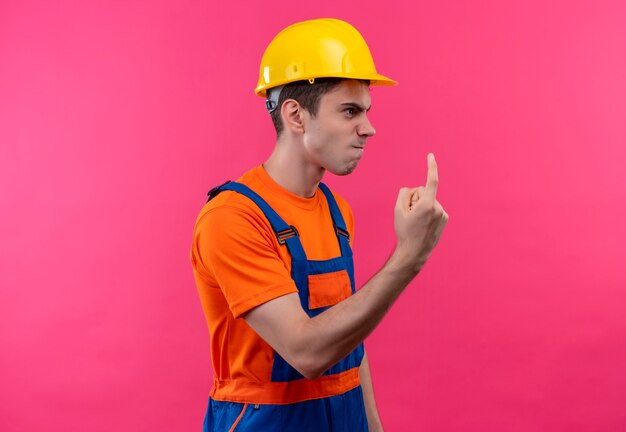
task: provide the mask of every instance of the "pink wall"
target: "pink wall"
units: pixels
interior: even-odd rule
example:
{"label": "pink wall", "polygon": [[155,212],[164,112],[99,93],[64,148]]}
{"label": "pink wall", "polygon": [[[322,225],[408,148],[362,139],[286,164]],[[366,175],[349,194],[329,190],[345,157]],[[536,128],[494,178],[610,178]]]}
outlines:
{"label": "pink wall", "polygon": [[157,0],[104,2],[4,0],[0,5],[0,423],[1,431],[199,431],[211,380],[207,332],[188,263],[192,225],[208,188],[264,160],[273,145],[273,133],[261,100],[252,94],[261,53],[272,36],[285,25],[311,17],[332,16],[349,20],[366,36],[381,72],[401,81],[397,88],[374,88],[372,119],[378,131],[355,175],[326,180],[351,201],[357,220],[357,279],[362,283],[379,268],[393,247],[392,210],[398,187],[424,182],[426,152],[435,151],[440,168],[440,199],[452,219],[427,268],[368,341],[380,409],[388,431],[614,431],[626,429],[626,339],[624,254],[626,203],[626,8],[621,1],[419,2],[392,1],[355,7],[324,0],[310,4],[281,1],[244,7],[235,2]]}

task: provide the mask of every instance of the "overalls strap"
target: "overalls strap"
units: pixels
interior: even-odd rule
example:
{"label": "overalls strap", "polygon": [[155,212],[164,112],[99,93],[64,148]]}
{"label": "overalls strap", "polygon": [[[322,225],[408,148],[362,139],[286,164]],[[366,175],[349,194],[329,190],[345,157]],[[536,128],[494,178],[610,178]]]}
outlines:
{"label": "overalls strap", "polygon": [[237,192],[245,196],[254,202],[261,210],[269,221],[280,244],[286,244],[293,260],[297,260],[306,262],[307,258],[299,238],[299,234],[297,230],[294,226],[288,225],[264,199],[250,188],[240,183],[234,182],[228,182],[213,189],[209,194],[209,200],[220,192],[225,190],[229,190]]}
{"label": "overalls strap", "polygon": [[342,256],[347,257],[353,255],[349,244],[350,236],[343,217],[336,201],[330,189],[324,184],[320,182],[319,187],[324,194],[328,203],[336,234],[338,238]]}

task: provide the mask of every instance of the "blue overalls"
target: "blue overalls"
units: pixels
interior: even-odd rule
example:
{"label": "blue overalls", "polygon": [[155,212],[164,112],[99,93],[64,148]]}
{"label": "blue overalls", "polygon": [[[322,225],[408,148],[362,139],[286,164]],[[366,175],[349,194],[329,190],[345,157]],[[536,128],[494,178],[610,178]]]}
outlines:
{"label": "blue overalls", "polygon": [[[248,404],[210,400],[204,423],[204,432],[248,431],[263,432],[359,432],[368,430],[361,387],[359,386],[347,392],[336,396],[282,405]],[[311,318],[326,310],[331,306],[310,309],[308,275],[319,275],[344,270],[349,274],[352,295],[355,291],[354,272],[352,252],[349,242],[349,236],[344,220],[334,197],[328,187],[320,182],[319,187],[326,197],[342,255],[325,261],[308,260],[300,241],[297,229],[289,225],[269,206],[265,200],[245,185],[234,182],[228,182],[209,191],[209,200],[222,191],[235,191],[249,198],[260,208],[270,223],[280,244],[286,245],[291,256],[291,275],[297,287],[302,308]],[[278,353],[274,352],[272,375],[272,382],[287,382],[305,378],[301,374],[287,363]],[[325,372],[324,375],[338,374],[360,366],[364,353],[362,343],[344,358]]]}

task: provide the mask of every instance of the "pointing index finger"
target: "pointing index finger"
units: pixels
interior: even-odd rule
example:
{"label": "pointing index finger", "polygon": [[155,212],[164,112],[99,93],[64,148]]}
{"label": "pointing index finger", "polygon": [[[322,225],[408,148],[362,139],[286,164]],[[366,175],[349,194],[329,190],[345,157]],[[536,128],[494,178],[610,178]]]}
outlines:
{"label": "pointing index finger", "polygon": [[438,184],[438,173],[437,164],[433,153],[429,153],[427,157],[428,163],[428,171],[426,185],[425,190],[426,188],[425,195],[435,201]]}

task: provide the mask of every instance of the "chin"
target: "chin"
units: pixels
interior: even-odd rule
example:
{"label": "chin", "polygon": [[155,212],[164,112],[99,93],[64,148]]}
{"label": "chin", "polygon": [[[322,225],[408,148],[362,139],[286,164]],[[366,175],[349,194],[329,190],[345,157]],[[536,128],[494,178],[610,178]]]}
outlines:
{"label": "chin", "polygon": [[351,174],[357,167],[357,163],[353,164],[347,165],[338,169],[328,170],[333,174],[339,176],[343,176]]}

